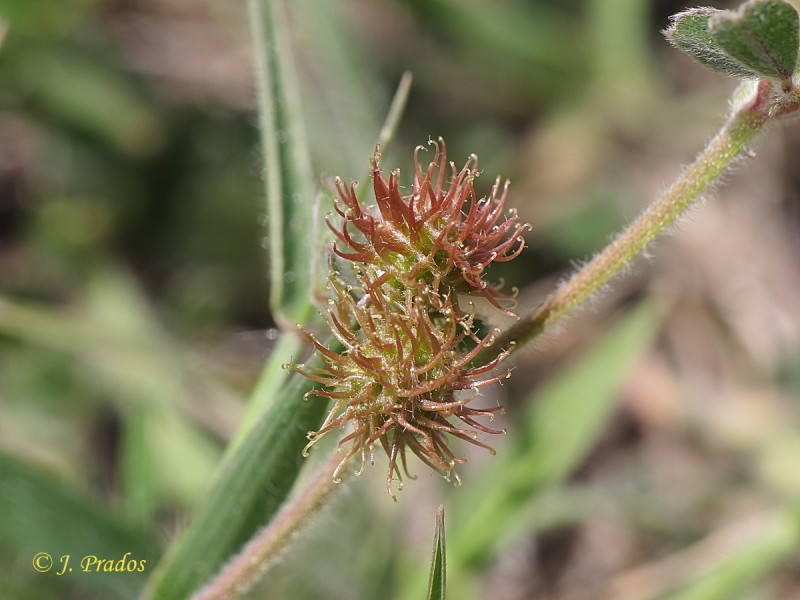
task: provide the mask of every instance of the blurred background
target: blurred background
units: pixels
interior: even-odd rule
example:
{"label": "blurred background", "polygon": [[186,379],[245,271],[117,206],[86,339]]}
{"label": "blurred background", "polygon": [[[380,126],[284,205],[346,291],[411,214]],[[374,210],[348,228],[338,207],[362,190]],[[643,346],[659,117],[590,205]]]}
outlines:
{"label": "blurred background", "polygon": [[[263,191],[246,4],[206,0],[0,0],[0,598],[134,598],[147,573],[113,577],[39,575],[30,567],[33,555],[45,549],[54,556],[99,547],[156,561],[208,484],[277,334],[269,310]],[[517,532],[468,565],[460,584],[476,599],[657,599],[713,570],[728,587],[708,585],[686,598],[800,598],[800,389],[800,126],[771,132],[709,198],[598,299],[516,358],[515,376],[495,394],[508,407],[508,424],[526,412],[542,383],[563,371],[642,298],[655,298],[662,310],[655,341],[631,364],[603,430],[560,487],[556,513],[521,523]],[[334,175],[364,181],[375,138],[403,70],[415,76],[405,118],[383,164],[409,174],[413,147],[442,135],[456,164],[476,153],[484,174],[477,185],[485,194],[497,174],[512,179],[510,202],[533,227],[523,256],[493,275],[520,289],[520,310],[534,306],[578,263],[590,257],[669,183],[723,122],[733,81],[705,70],[665,43],[660,33],[671,14],[692,5],[674,0],[296,0],[287,4],[314,169],[323,185]],[[353,485],[267,579],[258,598],[397,598],[428,556],[436,504],[465,502],[469,496],[423,471],[393,505],[384,494],[382,461]],[[493,457],[463,449],[476,469],[492,469]],[[514,442],[513,429],[495,444],[499,457]],[[703,2],[722,9],[733,2]]]}

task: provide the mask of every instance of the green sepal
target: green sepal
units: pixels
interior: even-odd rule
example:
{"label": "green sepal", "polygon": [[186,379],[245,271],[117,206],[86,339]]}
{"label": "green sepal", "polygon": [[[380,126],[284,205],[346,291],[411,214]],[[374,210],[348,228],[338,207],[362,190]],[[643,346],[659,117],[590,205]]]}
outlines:
{"label": "green sepal", "polygon": [[713,70],[734,77],[749,79],[756,79],[760,77],[759,73],[730,57],[711,36],[709,29],[709,22],[712,17],[716,17],[725,11],[709,8],[697,8],[678,13],[672,17],[669,26],[663,33],[671,44],[685,52],[696,61]]}
{"label": "green sepal", "polygon": [[758,74],[758,77],[772,78],[784,81],[790,81],[797,65],[798,51],[800,44],[800,22],[796,8],[783,0],[752,0],[742,5],[735,11],[718,11],[708,19],[708,31],[712,39],[727,55]]}

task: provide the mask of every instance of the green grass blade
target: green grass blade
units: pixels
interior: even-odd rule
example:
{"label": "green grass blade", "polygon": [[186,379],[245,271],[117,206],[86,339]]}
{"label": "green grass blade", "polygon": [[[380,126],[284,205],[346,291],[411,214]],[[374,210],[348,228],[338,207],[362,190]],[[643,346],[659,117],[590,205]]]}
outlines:
{"label": "green grass blade", "polygon": [[284,37],[287,27],[283,3],[279,0],[249,0],[251,26],[253,31],[260,125],[264,159],[270,258],[271,305],[274,317],[283,327],[292,327],[297,323],[306,323],[314,313],[311,301],[312,279],[312,208],[315,195],[298,91],[288,44]]}
{"label": "green grass blade", "polygon": [[[14,551],[21,569],[30,567],[29,585],[34,589],[42,585],[41,578],[48,578],[46,583],[67,589],[72,586],[95,591],[105,598],[135,598],[149,571],[155,566],[159,551],[152,541],[132,532],[100,507],[68,491],[57,482],[15,458],[0,451],[0,546]],[[145,571],[129,573],[103,573],[83,572],[80,563],[82,557],[91,555],[116,561],[123,558],[129,552],[128,559],[145,560]],[[32,559],[38,552],[46,552],[53,558],[54,564],[48,573],[33,572]],[[74,570],[59,577],[60,558],[70,554],[69,566]],[[24,572],[15,574],[26,577]]]}
{"label": "green grass blade", "polygon": [[[385,153],[395,138],[397,130],[405,110],[413,78],[411,71],[405,71],[402,75],[383,124],[378,135],[377,144],[383,153]],[[370,169],[368,175],[372,174]]]}
{"label": "green grass blade", "polygon": [[318,428],[326,408],[326,404],[318,399],[303,400],[303,396],[312,386],[308,379],[295,375],[282,391],[280,401],[273,404],[254,425],[250,432],[223,464],[210,490],[197,509],[195,518],[174,546],[149,583],[145,597],[155,600],[184,598],[209,580],[220,568],[257,530],[271,519],[286,498],[303,464],[302,449],[307,442],[306,433]]}
{"label": "green grass blade", "polygon": [[445,535],[444,512],[444,506],[440,505],[437,511],[433,553],[431,563],[427,597],[428,600],[445,600],[446,576],[446,552]]}

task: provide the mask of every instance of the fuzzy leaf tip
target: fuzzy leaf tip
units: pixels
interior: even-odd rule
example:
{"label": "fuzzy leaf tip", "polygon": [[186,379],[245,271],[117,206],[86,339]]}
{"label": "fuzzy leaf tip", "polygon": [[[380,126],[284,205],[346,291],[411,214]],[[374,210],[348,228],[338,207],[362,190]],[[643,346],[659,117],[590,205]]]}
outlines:
{"label": "fuzzy leaf tip", "polygon": [[738,78],[754,79],[760,77],[756,71],[742,64],[728,55],[712,37],[709,30],[709,20],[723,11],[711,8],[695,8],[676,14],[671,18],[669,27],[663,32],[670,43],[677,48],[685,52],[693,59],[714,71]]}

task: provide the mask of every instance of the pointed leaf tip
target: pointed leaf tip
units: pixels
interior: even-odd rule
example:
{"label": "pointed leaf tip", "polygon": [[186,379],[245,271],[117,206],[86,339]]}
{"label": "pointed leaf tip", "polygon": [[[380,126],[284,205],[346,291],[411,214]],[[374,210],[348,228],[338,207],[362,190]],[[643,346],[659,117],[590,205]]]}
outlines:
{"label": "pointed leaf tip", "polygon": [[724,51],[741,63],[753,69],[763,77],[774,78],[785,81],[791,79],[797,65],[798,49],[800,45],[800,22],[796,9],[790,4],[782,0],[752,0],[740,6],[737,11],[721,11],[709,19],[709,34]]}
{"label": "pointed leaf tip", "polygon": [[427,598],[429,600],[445,600],[446,576],[446,556],[445,533],[444,516],[445,510],[443,505],[440,505],[437,510],[433,552],[430,573]]}

